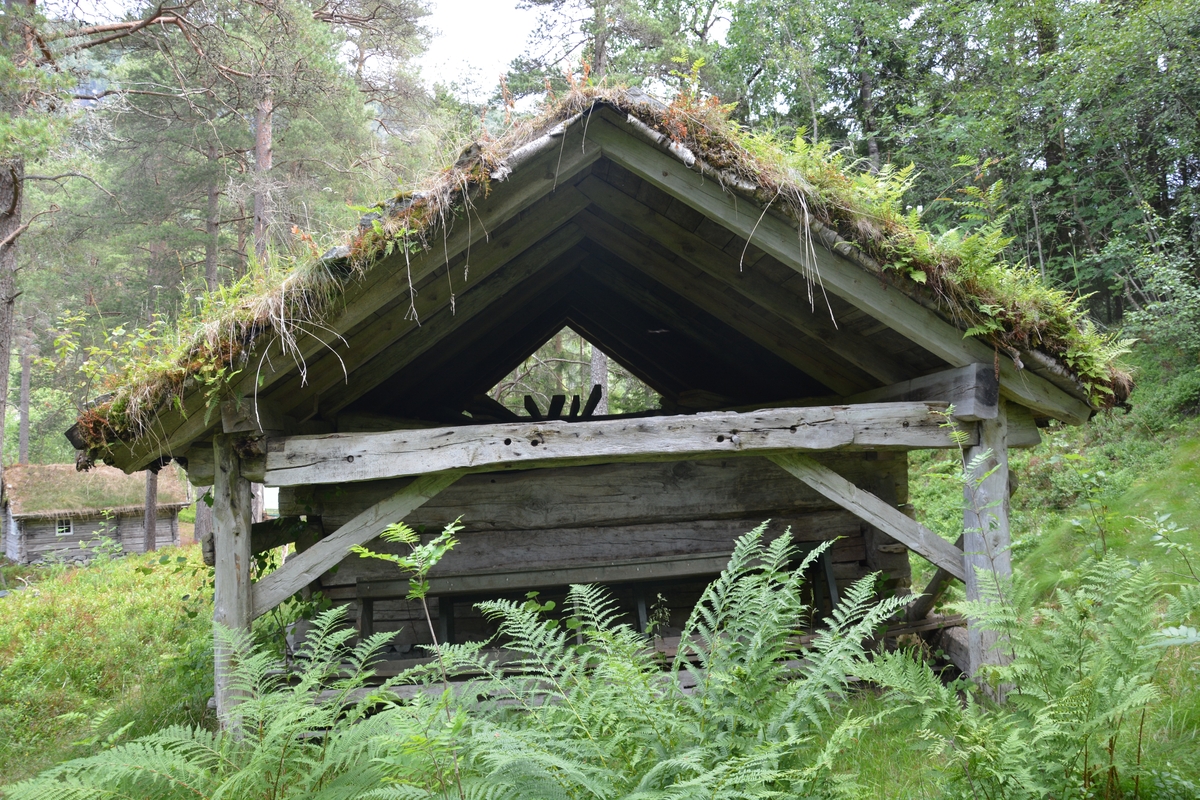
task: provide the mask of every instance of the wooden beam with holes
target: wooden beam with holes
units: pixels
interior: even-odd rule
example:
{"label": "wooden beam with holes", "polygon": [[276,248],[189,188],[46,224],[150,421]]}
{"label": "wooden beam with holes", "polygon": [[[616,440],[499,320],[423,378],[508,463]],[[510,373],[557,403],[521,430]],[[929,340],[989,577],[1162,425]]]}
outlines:
{"label": "wooden beam with holes", "polygon": [[[717,182],[688,168],[678,159],[635,137],[622,117],[606,109],[594,114],[589,122],[589,139],[602,145],[605,156],[694,209],[714,219],[800,274],[818,273],[822,286],[952,365],[960,366],[992,360],[996,353],[981,341],[963,336],[963,332],[895,287],[889,287],[876,276],[821,246],[806,247],[803,240],[809,232],[798,230],[795,224],[749,202],[732,196]],[[1090,406],[1029,371],[1021,370],[1008,358],[1000,358],[1001,393],[1034,410],[1072,424],[1083,424],[1093,412]]]}
{"label": "wooden beam with holes", "polygon": [[798,453],[771,455],[771,460],[826,498],[836,503],[960,580],[965,580],[965,565],[963,552],[934,532],[906,516],[898,509],[866,491],[859,488],[827,467],[808,457]]}
{"label": "wooden beam with holes", "polygon": [[724,412],[575,422],[561,421],[523,422],[373,433],[286,437],[269,440],[263,481],[273,487],[365,481],[454,470],[495,471],[619,462],[768,454],[801,450],[950,448],[957,446],[943,422],[945,404],[895,403],[780,409],[743,414]]}

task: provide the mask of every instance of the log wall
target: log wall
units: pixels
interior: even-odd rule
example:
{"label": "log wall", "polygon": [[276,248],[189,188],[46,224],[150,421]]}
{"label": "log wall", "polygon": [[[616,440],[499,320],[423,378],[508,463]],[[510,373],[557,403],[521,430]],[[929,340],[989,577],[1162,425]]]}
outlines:
{"label": "log wall", "polygon": [[[698,461],[606,465],[465,476],[405,519],[430,537],[461,516],[460,542],[432,574],[579,565],[600,561],[730,552],[735,539],[769,518],[768,534],[775,536],[790,527],[797,542],[836,540],[830,553],[839,590],[872,571],[883,571],[886,588],[907,592],[910,578],[907,549],[823,498],[765,458],[747,457]],[[332,531],[400,487],[404,481],[377,481],[330,486],[283,488],[280,493],[280,514],[320,516],[326,531]],[[898,505],[907,504],[907,458],[904,452],[823,453],[820,460],[860,487]],[[400,577],[393,566],[383,561],[350,557],[320,578],[326,594],[352,606],[357,579],[385,580]],[[375,630],[398,630],[400,646],[430,639],[419,608],[402,600],[375,603]],[[681,625],[704,584],[675,582],[660,588],[670,607],[671,625]],[[484,634],[483,622],[467,601],[455,606],[459,639]],[[377,551],[396,552],[396,547],[376,538],[368,546]],[[630,587],[617,587],[623,605],[632,605]],[[646,590],[652,602],[660,589],[650,586]]]}
{"label": "log wall", "polygon": [[[141,553],[145,550],[143,519],[140,514],[120,514],[108,519],[100,517],[73,517],[73,529],[70,535],[59,536],[57,532],[57,519],[28,518],[13,520],[9,515],[8,523],[16,533],[14,550],[18,556],[14,560],[26,563],[53,558],[68,560],[88,560],[92,555],[91,551],[80,547],[81,542],[85,544],[101,536],[106,536],[120,542],[125,553]],[[173,510],[160,510],[157,522],[156,539],[158,548],[179,545],[178,512]]]}

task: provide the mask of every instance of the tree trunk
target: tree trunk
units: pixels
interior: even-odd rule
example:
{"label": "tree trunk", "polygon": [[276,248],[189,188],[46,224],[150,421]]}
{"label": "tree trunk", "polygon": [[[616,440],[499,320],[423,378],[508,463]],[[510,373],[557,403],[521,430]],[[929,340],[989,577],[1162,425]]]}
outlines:
{"label": "tree trunk", "polygon": [[219,285],[218,273],[219,239],[219,199],[220,193],[217,178],[217,168],[218,160],[216,145],[209,145],[207,153],[209,172],[207,191],[207,204],[205,258],[205,279],[208,292],[215,292]]}
{"label": "tree trunk", "polygon": [[260,264],[265,258],[268,240],[269,222],[268,174],[272,168],[273,150],[273,134],[272,130],[274,106],[272,90],[266,89],[255,108],[255,168],[253,206],[254,226],[253,230],[255,254]]}
{"label": "tree trunk", "polygon": [[[23,174],[24,164],[22,159],[18,158],[6,164],[0,162],[0,243],[0,292],[0,450],[4,441],[11,352],[14,322],[14,307],[16,296],[17,239],[21,232]],[[0,457],[0,486],[3,480],[3,459]]]}
{"label": "tree trunk", "polygon": [[157,518],[158,474],[156,470],[146,470],[146,485],[145,498],[144,521],[145,553],[156,551]]}
{"label": "tree trunk", "polygon": [[[593,15],[593,59],[591,67],[591,75],[596,82],[602,81],[605,76],[607,65],[607,44],[608,34],[607,3],[603,0],[594,0]],[[601,404],[606,404],[606,398]]]}
{"label": "tree trunk", "polygon": [[878,173],[880,167],[880,156],[876,133],[876,123],[874,115],[874,84],[872,70],[867,62],[869,47],[862,25],[856,23],[856,34],[858,38],[858,50],[860,87],[861,123],[866,141],[871,172]]}
{"label": "tree trunk", "polygon": [[601,399],[593,413],[597,415],[609,414],[608,399],[609,390],[608,385],[608,358],[597,346],[593,345],[591,355],[591,364],[590,381],[593,386],[598,385],[602,387]]}
{"label": "tree trunk", "polygon": [[29,463],[30,413],[31,373],[31,355],[27,346],[21,354],[21,363],[19,423],[18,463],[24,464]]}

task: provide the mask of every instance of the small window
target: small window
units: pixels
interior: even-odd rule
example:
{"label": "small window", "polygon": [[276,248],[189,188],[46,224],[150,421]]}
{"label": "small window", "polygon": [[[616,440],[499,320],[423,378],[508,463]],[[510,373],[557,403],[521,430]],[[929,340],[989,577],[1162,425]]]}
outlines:
{"label": "small window", "polygon": [[69,536],[73,534],[73,521],[70,519],[60,519],[56,521],[56,535],[60,537]]}

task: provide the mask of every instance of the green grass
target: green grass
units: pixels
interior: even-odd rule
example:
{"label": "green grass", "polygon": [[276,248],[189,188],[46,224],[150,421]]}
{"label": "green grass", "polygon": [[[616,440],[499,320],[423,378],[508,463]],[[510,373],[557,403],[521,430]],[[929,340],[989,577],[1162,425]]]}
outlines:
{"label": "green grass", "polygon": [[27,777],[61,760],[95,751],[100,741],[129,723],[125,737],[143,735],[170,723],[203,723],[211,690],[211,604],[197,547],[95,562],[83,568],[4,568],[10,585],[17,574],[30,578],[31,587],[0,599],[0,784]]}
{"label": "green grass", "polygon": [[[1174,582],[1184,567],[1178,556],[1166,553],[1151,541],[1151,531],[1135,519],[1166,513],[1183,530],[1174,538],[1200,554],[1200,418],[1196,417],[1189,390],[1200,370],[1175,371],[1153,361],[1153,352],[1143,356],[1140,387],[1131,397],[1132,411],[1105,411],[1085,427],[1043,430],[1043,443],[1036,448],[1011,453],[1010,465],[1019,482],[1012,500],[1013,570],[1049,598],[1056,587],[1069,587],[1086,563],[1107,548],[1123,557],[1152,564],[1165,580]],[[1163,699],[1145,719],[1145,763],[1173,771],[1197,784],[1200,780],[1200,648],[1166,650],[1156,679]],[[887,797],[939,797],[931,783],[937,775],[926,753],[911,745],[911,724],[893,716],[865,733],[860,741],[861,773]],[[914,452],[910,463],[910,498],[922,522],[951,541],[961,532],[961,486],[956,453]],[[921,590],[934,570],[921,558],[912,556],[914,589]],[[860,714],[881,712],[881,701],[865,694],[855,701]],[[962,599],[961,586],[954,582],[945,600]],[[888,752],[888,758],[871,758],[873,753]]]}

